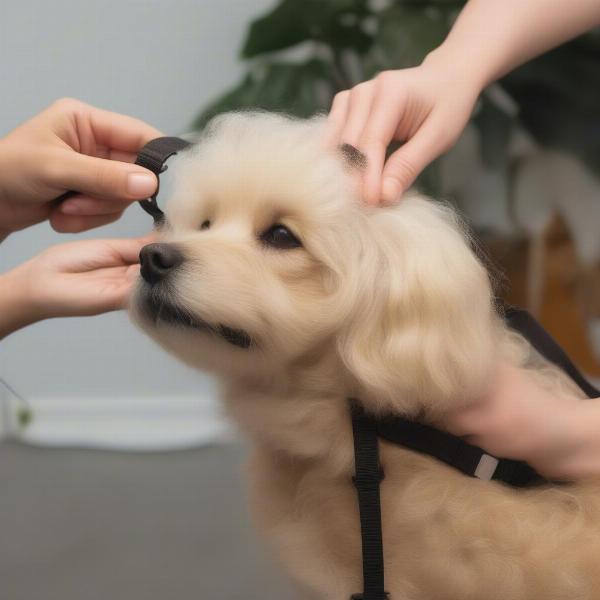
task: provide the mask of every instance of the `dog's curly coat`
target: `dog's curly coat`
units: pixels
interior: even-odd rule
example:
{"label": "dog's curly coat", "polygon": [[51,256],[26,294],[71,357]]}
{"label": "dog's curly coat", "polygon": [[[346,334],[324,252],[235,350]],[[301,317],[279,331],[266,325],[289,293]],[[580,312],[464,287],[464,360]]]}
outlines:
{"label": "dog's curly coat", "polygon": [[[177,244],[186,260],[158,287],[170,314],[186,315],[176,324],[144,309],[148,285],[140,282],[131,309],[135,320],[164,347],[192,366],[215,373],[223,383],[223,397],[229,412],[254,443],[250,472],[253,509],[260,527],[308,598],[346,600],[362,586],[358,505],[352,483],[353,453],[347,397],[356,397],[373,413],[397,412],[436,422],[445,412],[483,392],[499,357],[522,365],[536,363],[534,371],[557,389],[569,383],[539,362],[522,339],[507,331],[495,310],[488,274],[470,247],[465,231],[451,209],[413,194],[394,207],[372,209],[361,204],[356,188],[356,165],[321,144],[322,119],[299,121],[276,115],[253,113],[225,115],[214,120],[198,144],[179,161],[176,190],[166,210],[167,224],[161,233],[162,242]],[[434,460],[383,442],[380,454],[386,477],[381,490],[387,588],[393,600],[567,600],[600,598],[600,489],[593,483],[519,491],[464,476]],[[302,245],[279,248],[264,237],[274,224],[282,224]],[[253,341],[250,349],[235,347],[217,334],[221,325],[245,331]]]}

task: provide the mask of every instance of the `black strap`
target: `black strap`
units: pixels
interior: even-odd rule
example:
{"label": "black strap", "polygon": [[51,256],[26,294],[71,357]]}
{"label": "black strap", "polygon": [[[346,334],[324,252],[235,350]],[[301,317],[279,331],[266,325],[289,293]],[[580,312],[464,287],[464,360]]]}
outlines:
{"label": "black strap", "polygon": [[600,398],[600,391],[589,382],[576,367],[562,348],[531,314],[524,310],[510,306],[504,306],[505,320],[510,327],[524,336],[537,351],[549,361],[562,369],[580,388],[589,398]]}
{"label": "black strap", "polygon": [[360,517],[362,548],[363,580],[363,593],[353,595],[351,600],[385,600],[389,597],[384,588],[384,571],[380,503],[380,481],[383,475],[379,462],[377,430],[374,420],[366,414],[358,402],[350,399],[350,405],[354,442],[355,474],[353,481],[357,491]]}
{"label": "black strap", "polygon": [[[431,456],[453,467],[470,476],[474,476],[477,468],[486,452],[480,448],[470,444],[462,439],[428,425],[394,415],[377,421],[377,432],[381,438]],[[527,311],[510,306],[504,306],[504,316],[508,326],[523,335],[542,356],[563,370],[580,388],[590,398],[600,398],[600,391],[589,383],[550,334]],[[500,459],[491,478],[516,487],[532,486],[546,481],[525,462],[506,459]]]}
{"label": "black strap", "polygon": [[[428,455],[441,461],[472,477],[476,475],[478,467],[488,453],[476,446],[470,444],[461,438],[428,425],[394,415],[376,421],[376,427],[379,437],[412,450]],[[500,458],[491,478],[516,487],[524,487],[543,483],[547,481],[525,462]]]}
{"label": "black strap", "polygon": [[160,174],[166,170],[165,162],[172,156],[176,154],[180,151],[190,146],[190,142],[176,137],[161,137],[153,140],[146,144],[139,152],[135,164],[139,165],[152,171],[157,177],[158,182],[156,191],[153,196],[145,200],[139,202],[140,206],[153,217],[156,226],[160,225],[164,220],[164,214],[157,204],[157,197],[159,192],[160,182]]}
{"label": "black strap", "polygon": [[[353,595],[351,600],[380,600],[389,598],[384,587],[384,567],[380,499],[381,470],[378,453],[378,437],[434,457],[470,476],[475,476],[477,467],[486,453],[480,448],[469,444],[460,438],[427,425],[396,416],[377,419],[368,415],[356,400],[349,400],[354,440],[355,469],[356,475],[354,479],[357,491],[360,515],[363,565],[363,593]],[[586,380],[559,345],[533,317],[526,311],[512,307],[504,307],[505,318],[509,327],[522,334],[541,355],[565,371],[589,398],[600,398],[600,392]],[[492,478],[517,487],[530,486],[546,481],[525,462],[504,459],[500,459]]]}

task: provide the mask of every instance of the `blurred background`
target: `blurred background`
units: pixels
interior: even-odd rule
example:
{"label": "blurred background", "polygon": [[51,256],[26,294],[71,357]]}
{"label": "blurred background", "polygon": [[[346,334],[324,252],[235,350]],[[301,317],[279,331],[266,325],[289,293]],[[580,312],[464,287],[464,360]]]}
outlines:
{"label": "blurred background", "polygon": [[[0,599],[5,600],[83,600],[102,599],[154,600],[168,595],[270,600],[293,597],[254,538],[245,507],[242,478],[243,448],[220,415],[212,380],[180,365],[139,334],[123,313],[85,319],[63,319],[44,322],[10,336],[0,344],[0,470]],[[180,135],[202,127],[210,117],[224,110],[259,107],[307,116],[327,109],[335,93],[386,69],[415,66],[443,39],[464,2],[416,0],[189,0],[5,1],[0,22],[0,136],[63,95],[146,120],[169,135]],[[532,310],[590,376],[600,378],[600,191],[597,176],[600,159],[600,33],[594,31],[522,67],[485,91],[464,135],[453,150],[426,170],[416,185],[434,197],[456,203],[471,223],[496,269],[500,296]],[[48,246],[67,239],[42,224],[8,238],[0,248],[0,270],[7,270]],[[134,205],[119,222],[82,236],[136,236],[150,229],[150,218]]]}

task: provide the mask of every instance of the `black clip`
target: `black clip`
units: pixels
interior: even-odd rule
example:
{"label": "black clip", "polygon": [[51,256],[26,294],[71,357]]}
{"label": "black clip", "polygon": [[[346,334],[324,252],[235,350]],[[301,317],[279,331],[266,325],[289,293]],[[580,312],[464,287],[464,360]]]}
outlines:
{"label": "black clip", "polygon": [[157,188],[154,194],[150,198],[139,201],[140,206],[149,214],[153,217],[155,227],[159,227],[164,221],[165,217],[157,202],[160,186],[160,174],[164,173],[168,168],[166,161],[172,156],[191,145],[188,141],[175,137],[161,137],[151,141],[140,150],[136,159],[135,164],[139,165],[153,172],[157,177]]}

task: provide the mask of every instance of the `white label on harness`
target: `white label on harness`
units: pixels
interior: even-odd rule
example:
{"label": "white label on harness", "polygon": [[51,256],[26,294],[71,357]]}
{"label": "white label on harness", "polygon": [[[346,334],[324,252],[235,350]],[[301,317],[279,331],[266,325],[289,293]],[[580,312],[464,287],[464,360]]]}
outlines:
{"label": "white label on harness", "polygon": [[483,454],[475,471],[474,475],[478,478],[484,480],[491,480],[500,461],[494,457],[487,454]]}

